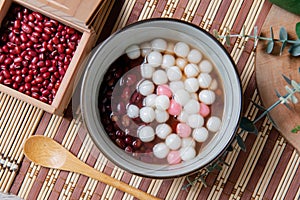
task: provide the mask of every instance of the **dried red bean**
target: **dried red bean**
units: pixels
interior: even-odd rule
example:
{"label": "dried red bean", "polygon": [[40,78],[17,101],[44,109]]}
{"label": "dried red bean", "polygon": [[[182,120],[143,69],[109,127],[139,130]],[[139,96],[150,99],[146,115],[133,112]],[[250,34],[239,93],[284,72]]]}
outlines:
{"label": "dried red bean", "polygon": [[48,72],[48,68],[46,67],[41,67],[40,70],[41,74],[42,73]]}
{"label": "dried red bean", "polygon": [[38,99],[39,99],[40,95],[36,92],[32,92],[31,95],[33,98]]}
{"label": "dried red bean", "polygon": [[31,91],[31,84],[29,83],[25,83],[24,86],[25,90],[29,91],[30,89]]}
{"label": "dried red bean", "polygon": [[13,82],[13,80],[11,79],[5,79],[3,82],[4,85],[11,85]]}
{"label": "dried red bean", "polygon": [[5,54],[0,54],[0,64],[3,63],[6,57]]}
{"label": "dried red bean", "polygon": [[18,75],[16,75],[15,78],[15,82],[20,83],[21,83],[23,79],[22,76]]}
{"label": "dried red bean", "polygon": [[27,84],[28,83],[32,81],[33,80],[33,76],[29,74],[29,75],[26,76],[24,80]]}
{"label": "dried red bean", "polygon": [[36,86],[32,86],[30,90],[31,90],[32,93],[36,92],[37,94],[39,92],[39,88]]}
{"label": "dried red bean", "polygon": [[38,83],[42,83],[44,81],[43,77],[39,77],[41,76],[37,77],[36,76],[35,81]]}
{"label": "dried red bean", "polygon": [[34,29],[36,32],[41,33],[43,32],[43,28],[40,26],[35,26]]}
{"label": "dried red bean", "polygon": [[3,70],[2,72],[3,76],[7,79],[11,78],[11,76],[9,70]]}
{"label": "dried red bean", "polygon": [[23,23],[21,28],[24,32],[29,34],[32,33],[32,26],[31,28],[28,24],[24,23]]}
{"label": "dried red bean", "polygon": [[20,56],[19,56],[15,58],[14,61],[16,63],[22,62],[23,60],[24,59]]}
{"label": "dried red bean", "polygon": [[42,74],[42,77],[45,79],[49,79],[51,75],[51,73],[50,72],[46,72]]}
{"label": "dried red bean", "polygon": [[9,65],[13,63],[13,59],[9,57],[5,59],[4,62],[5,65]]}
{"label": "dried red bean", "polygon": [[45,103],[48,103],[48,98],[44,96],[40,96],[39,99],[41,101]]}
{"label": "dried red bean", "polygon": [[50,95],[50,91],[46,89],[47,90],[43,90],[42,92],[42,96],[45,96],[46,97]]}
{"label": "dried red bean", "polygon": [[20,28],[21,26],[21,20],[20,19],[16,19],[14,22],[14,28]]}
{"label": "dried red bean", "polygon": [[13,84],[12,82],[12,88],[14,89],[18,89],[19,87],[18,83],[14,82]]}
{"label": "dried red bean", "polygon": [[25,86],[23,85],[21,85],[18,89],[19,92],[24,93],[25,91]]}

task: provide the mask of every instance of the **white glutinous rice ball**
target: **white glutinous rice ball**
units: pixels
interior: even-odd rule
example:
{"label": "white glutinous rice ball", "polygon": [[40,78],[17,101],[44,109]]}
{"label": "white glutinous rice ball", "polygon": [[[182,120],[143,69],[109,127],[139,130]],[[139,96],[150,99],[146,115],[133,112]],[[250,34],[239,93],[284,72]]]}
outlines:
{"label": "white glutinous rice ball", "polygon": [[164,54],[162,60],[161,68],[162,67],[164,69],[175,65],[175,59],[173,55],[168,54]]}
{"label": "white glutinous rice ball", "polygon": [[181,57],[177,58],[176,58],[175,63],[176,67],[177,65],[182,71],[184,68],[187,64],[187,60],[184,58],[179,58]]}
{"label": "white glutinous rice ball", "polygon": [[141,75],[142,77],[148,79],[146,78],[151,79],[154,71],[154,69],[151,64],[143,63],[145,64],[142,64],[140,68],[141,68]]}
{"label": "white glutinous rice ball", "polygon": [[147,57],[147,59],[148,63],[152,65],[153,67],[157,67],[161,65],[162,61],[162,54],[160,52],[156,51],[153,51],[149,53]]}
{"label": "white glutinous rice ball", "polygon": [[140,43],[141,54],[143,57],[147,56],[151,51],[151,43],[149,42],[145,42],[141,44]]}
{"label": "white glutinous rice ball", "polygon": [[195,78],[187,78],[184,82],[184,86],[187,91],[191,93],[194,93],[199,90],[199,81]]}
{"label": "white glutinous rice ball", "polygon": [[195,63],[196,64],[200,62],[202,58],[202,55],[200,51],[196,49],[192,49],[189,53],[187,57],[187,60],[192,63]]}
{"label": "white glutinous rice ball", "polygon": [[212,79],[212,77],[207,73],[200,73],[198,77],[199,84],[200,88],[207,88],[211,85]]}
{"label": "white glutinous rice ball", "polygon": [[155,38],[157,39],[154,39],[151,41],[152,49],[157,51],[162,52],[166,50],[167,48],[167,44],[166,40],[159,38]]}
{"label": "white glutinous rice ball", "polygon": [[155,112],[153,108],[151,107],[142,107],[140,110],[139,115],[142,121],[146,123],[148,123],[152,122],[155,118]]}
{"label": "white glutinous rice ball", "polygon": [[163,110],[165,110],[169,108],[170,104],[170,100],[168,96],[164,95],[158,95],[155,100],[155,103],[156,109]]}
{"label": "white glutinous rice ball", "polygon": [[158,123],[165,123],[169,118],[169,113],[167,111],[163,110],[155,109],[155,118]]}
{"label": "white glutinous rice ball", "polygon": [[127,55],[130,59],[137,59],[141,54],[140,49],[138,45],[134,44],[134,45],[129,46],[125,51]]}
{"label": "white glutinous rice ball", "polygon": [[189,100],[191,98],[189,92],[184,89],[179,89],[181,90],[174,91],[174,100],[181,105],[184,106]]}
{"label": "white glutinous rice ball", "polygon": [[169,149],[173,150],[177,150],[178,149],[181,147],[181,139],[177,134],[173,133],[169,135],[168,135],[165,140],[166,145],[170,148]]}
{"label": "white glutinous rice ball", "polygon": [[149,94],[151,95],[147,95],[144,99],[143,102],[143,106],[152,107],[154,108],[155,106],[155,100],[157,96],[156,94]]}
{"label": "white glutinous rice ball", "polygon": [[184,111],[185,111],[190,114],[194,114],[199,113],[200,107],[200,103],[196,100],[194,99],[190,99],[184,106]]}
{"label": "white glutinous rice ball", "polygon": [[213,67],[210,61],[206,60],[204,60],[199,63],[199,68],[201,72],[210,73],[213,69]]}
{"label": "white glutinous rice ball", "polygon": [[204,103],[208,105],[210,105],[214,103],[216,96],[215,98],[215,93],[213,91],[209,90],[201,90],[199,94],[199,100]]}
{"label": "white glutinous rice ball", "polygon": [[152,81],[146,80],[142,81],[138,86],[138,90],[142,95],[146,96],[153,93],[155,88],[155,87]]}
{"label": "white glutinous rice ball", "polygon": [[208,89],[212,90],[216,90],[218,87],[218,83],[216,79],[213,79],[211,83],[211,84]]}
{"label": "white glutinous rice ball", "polygon": [[175,44],[172,42],[167,42],[167,48],[165,52],[165,53],[170,54],[174,54],[174,48]]}
{"label": "white glutinous rice ball", "polygon": [[170,81],[177,81],[181,80],[182,76],[182,72],[177,66],[173,66],[168,68],[167,69],[167,76]]}
{"label": "white glutinous rice ball", "polygon": [[182,112],[178,115],[177,119],[181,122],[187,122],[189,116],[189,112],[188,114],[187,112],[183,110],[184,111],[180,111]]}
{"label": "white glutinous rice ball", "polygon": [[206,124],[207,129],[212,132],[216,132],[220,129],[221,125],[221,120],[220,118],[215,116],[211,116],[208,120]]}
{"label": "white glutinous rice ball", "polygon": [[200,71],[199,72],[199,68],[196,64],[190,63],[188,64],[184,67],[184,74],[188,77],[197,77],[197,75],[198,75]]}
{"label": "white glutinous rice ball", "polygon": [[189,116],[186,123],[192,128],[199,128],[203,126],[204,122],[204,118],[199,114],[193,114],[189,115]]}
{"label": "white glutinous rice ball", "polygon": [[138,136],[142,142],[149,142],[153,141],[155,137],[155,133],[152,127],[150,126],[142,126],[138,128],[137,133]]}
{"label": "white glutinous rice ball", "polygon": [[137,105],[131,104],[129,105],[128,105],[127,109],[127,113],[128,117],[133,118],[135,118],[139,116],[139,107],[135,106]]}
{"label": "white glutinous rice ball", "polygon": [[161,159],[166,158],[170,150],[167,145],[163,142],[159,143],[155,145],[154,144],[153,151],[154,156]]}
{"label": "white glutinous rice ball", "polygon": [[177,91],[181,89],[184,89],[185,87],[183,82],[181,81],[173,81],[169,83],[169,86],[172,92],[175,93],[173,92]]}
{"label": "white glutinous rice ball", "polygon": [[198,95],[195,91],[194,93],[190,93],[191,98],[198,101]]}
{"label": "white glutinous rice ball", "polygon": [[182,140],[181,144],[182,148],[187,147],[191,147],[195,148],[196,144],[195,140],[191,137],[185,137],[187,138],[182,138]]}
{"label": "white glutinous rice ball", "polygon": [[152,76],[152,80],[156,85],[160,85],[165,84],[168,82],[167,72],[166,74],[165,70],[158,70],[154,71],[154,72]]}
{"label": "white glutinous rice ball", "polygon": [[155,132],[157,136],[158,137],[162,139],[165,139],[170,133],[171,135],[172,129],[173,128],[169,127],[171,126],[165,123],[163,123],[158,125],[157,124],[155,131]]}
{"label": "white glutinous rice ball", "polygon": [[174,47],[174,52],[177,56],[181,57],[185,57],[183,58],[187,57],[187,56],[190,51],[190,49],[189,45],[183,42],[177,42]]}
{"label": "white glutinous rice ball", "polygon": [[192,147],[183,147],[185,148],[181,148],[180,151],[179,149],[181,158],[184,161],[188,161],[193,159],[194,157],[195,159],[196,153],[196,152],[194,148]]}
{"label": "white glutinous rice ball", "polygon": [[208,136],[208,131],[205,127],[201,127],[199,128],[195,128],[192,133],[192,136],[195,141],[200,142],[205,142],[207,140]]}

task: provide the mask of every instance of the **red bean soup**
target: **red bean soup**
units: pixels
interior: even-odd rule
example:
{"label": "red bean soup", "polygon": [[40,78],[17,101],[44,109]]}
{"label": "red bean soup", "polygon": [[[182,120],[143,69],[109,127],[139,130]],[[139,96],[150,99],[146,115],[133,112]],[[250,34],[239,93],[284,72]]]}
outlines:
{"label": "red bean soup", "polygon": [[218,73],[212,61],[198,49],[180,41],[171,41],[159,38],[128,47],[125,54],[114,61],[105,73],[99,92],[98,106],[103,126],[111,140],[120,148],[137,159],[148,163],[165,164],[176,164],[193,159],[218,131],[221,125],[224,103],[222,83]]}

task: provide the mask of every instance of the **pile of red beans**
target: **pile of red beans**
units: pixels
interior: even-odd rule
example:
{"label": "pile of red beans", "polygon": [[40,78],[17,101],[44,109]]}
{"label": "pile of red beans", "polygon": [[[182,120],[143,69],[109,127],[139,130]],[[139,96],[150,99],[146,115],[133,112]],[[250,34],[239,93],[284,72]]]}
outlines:
{"label": "pile of red beans", "polygon": [[12,5],[1,25],[0,32],[0,83],[48,104],[52,103],[55,96],[73,56],[75,52],[82,35],[83,34],[72,28],[62,24],[39,13],[35,12],[16,4]]}

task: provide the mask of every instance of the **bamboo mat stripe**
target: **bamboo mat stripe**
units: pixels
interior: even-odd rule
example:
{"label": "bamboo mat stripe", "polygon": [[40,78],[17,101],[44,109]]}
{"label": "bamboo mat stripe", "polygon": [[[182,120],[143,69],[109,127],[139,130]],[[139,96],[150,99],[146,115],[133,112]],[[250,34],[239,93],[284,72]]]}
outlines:
{"label": "bamboo mat stripe", "polygon": [[[0,165],[1,169],[0,174],[0,187],[1,191],[13,193],[25,199],[133,199],[133,197],[104,184],[84,176],[59,170],[47,169],[36,165],[23,158],[21,145],[25,138],[33,134],[42,134],[53,138],[62,144],[80,159],[100,171],[140,189],[163,199],[280,199],[299,199],[300,173],[299,167],[300,159],[298,154],[278,133],[266,117],[258,123],[259,135],[246,134],[242,135],[247,148],[246,152],[241,151],[236,143],[233,144],[234,151],[228,153],[224,159],[230,166],[224,166],[220,172],[213,172],[206,177],[208,188],[200,182],[187,190],[182,190],[183,185],[188,184],[185,177],[163,180],[148,179],[131,174],[115,166],[103,156],[94,145],[82,125],[81,119],[62,117],[51,115],[8,96],[0,92]],[[123,0],[120,7],[116,1],[113,9],[121,7],[118,11],[104,18],[110,19],[113,14],[118,13],[114,24],[111,29],[112,33],[129,24],[140,20],[157,17],[174,18],[191,22],[210,32],[216,29],[221,34],[225,34],[228,29],[235,33],[241,33],[243,26],[247,34],[251,33],[256,25],[259,32],[271,6],[267,0],[248,0],[226,1],[194,0],[190,1],[180,0]],[[240,75],[245,98],[243,115],[253,120],[259,112],[251,101],[260,104],[260,100],[256,89],[254,72],[255,56],[254,41],[246,39],[232,39],[230,46],[226,48],[237,64],[237,70]],[[13,137],[17,143],[10,142]],[[225,46],[225,41],[221,41]]]}

